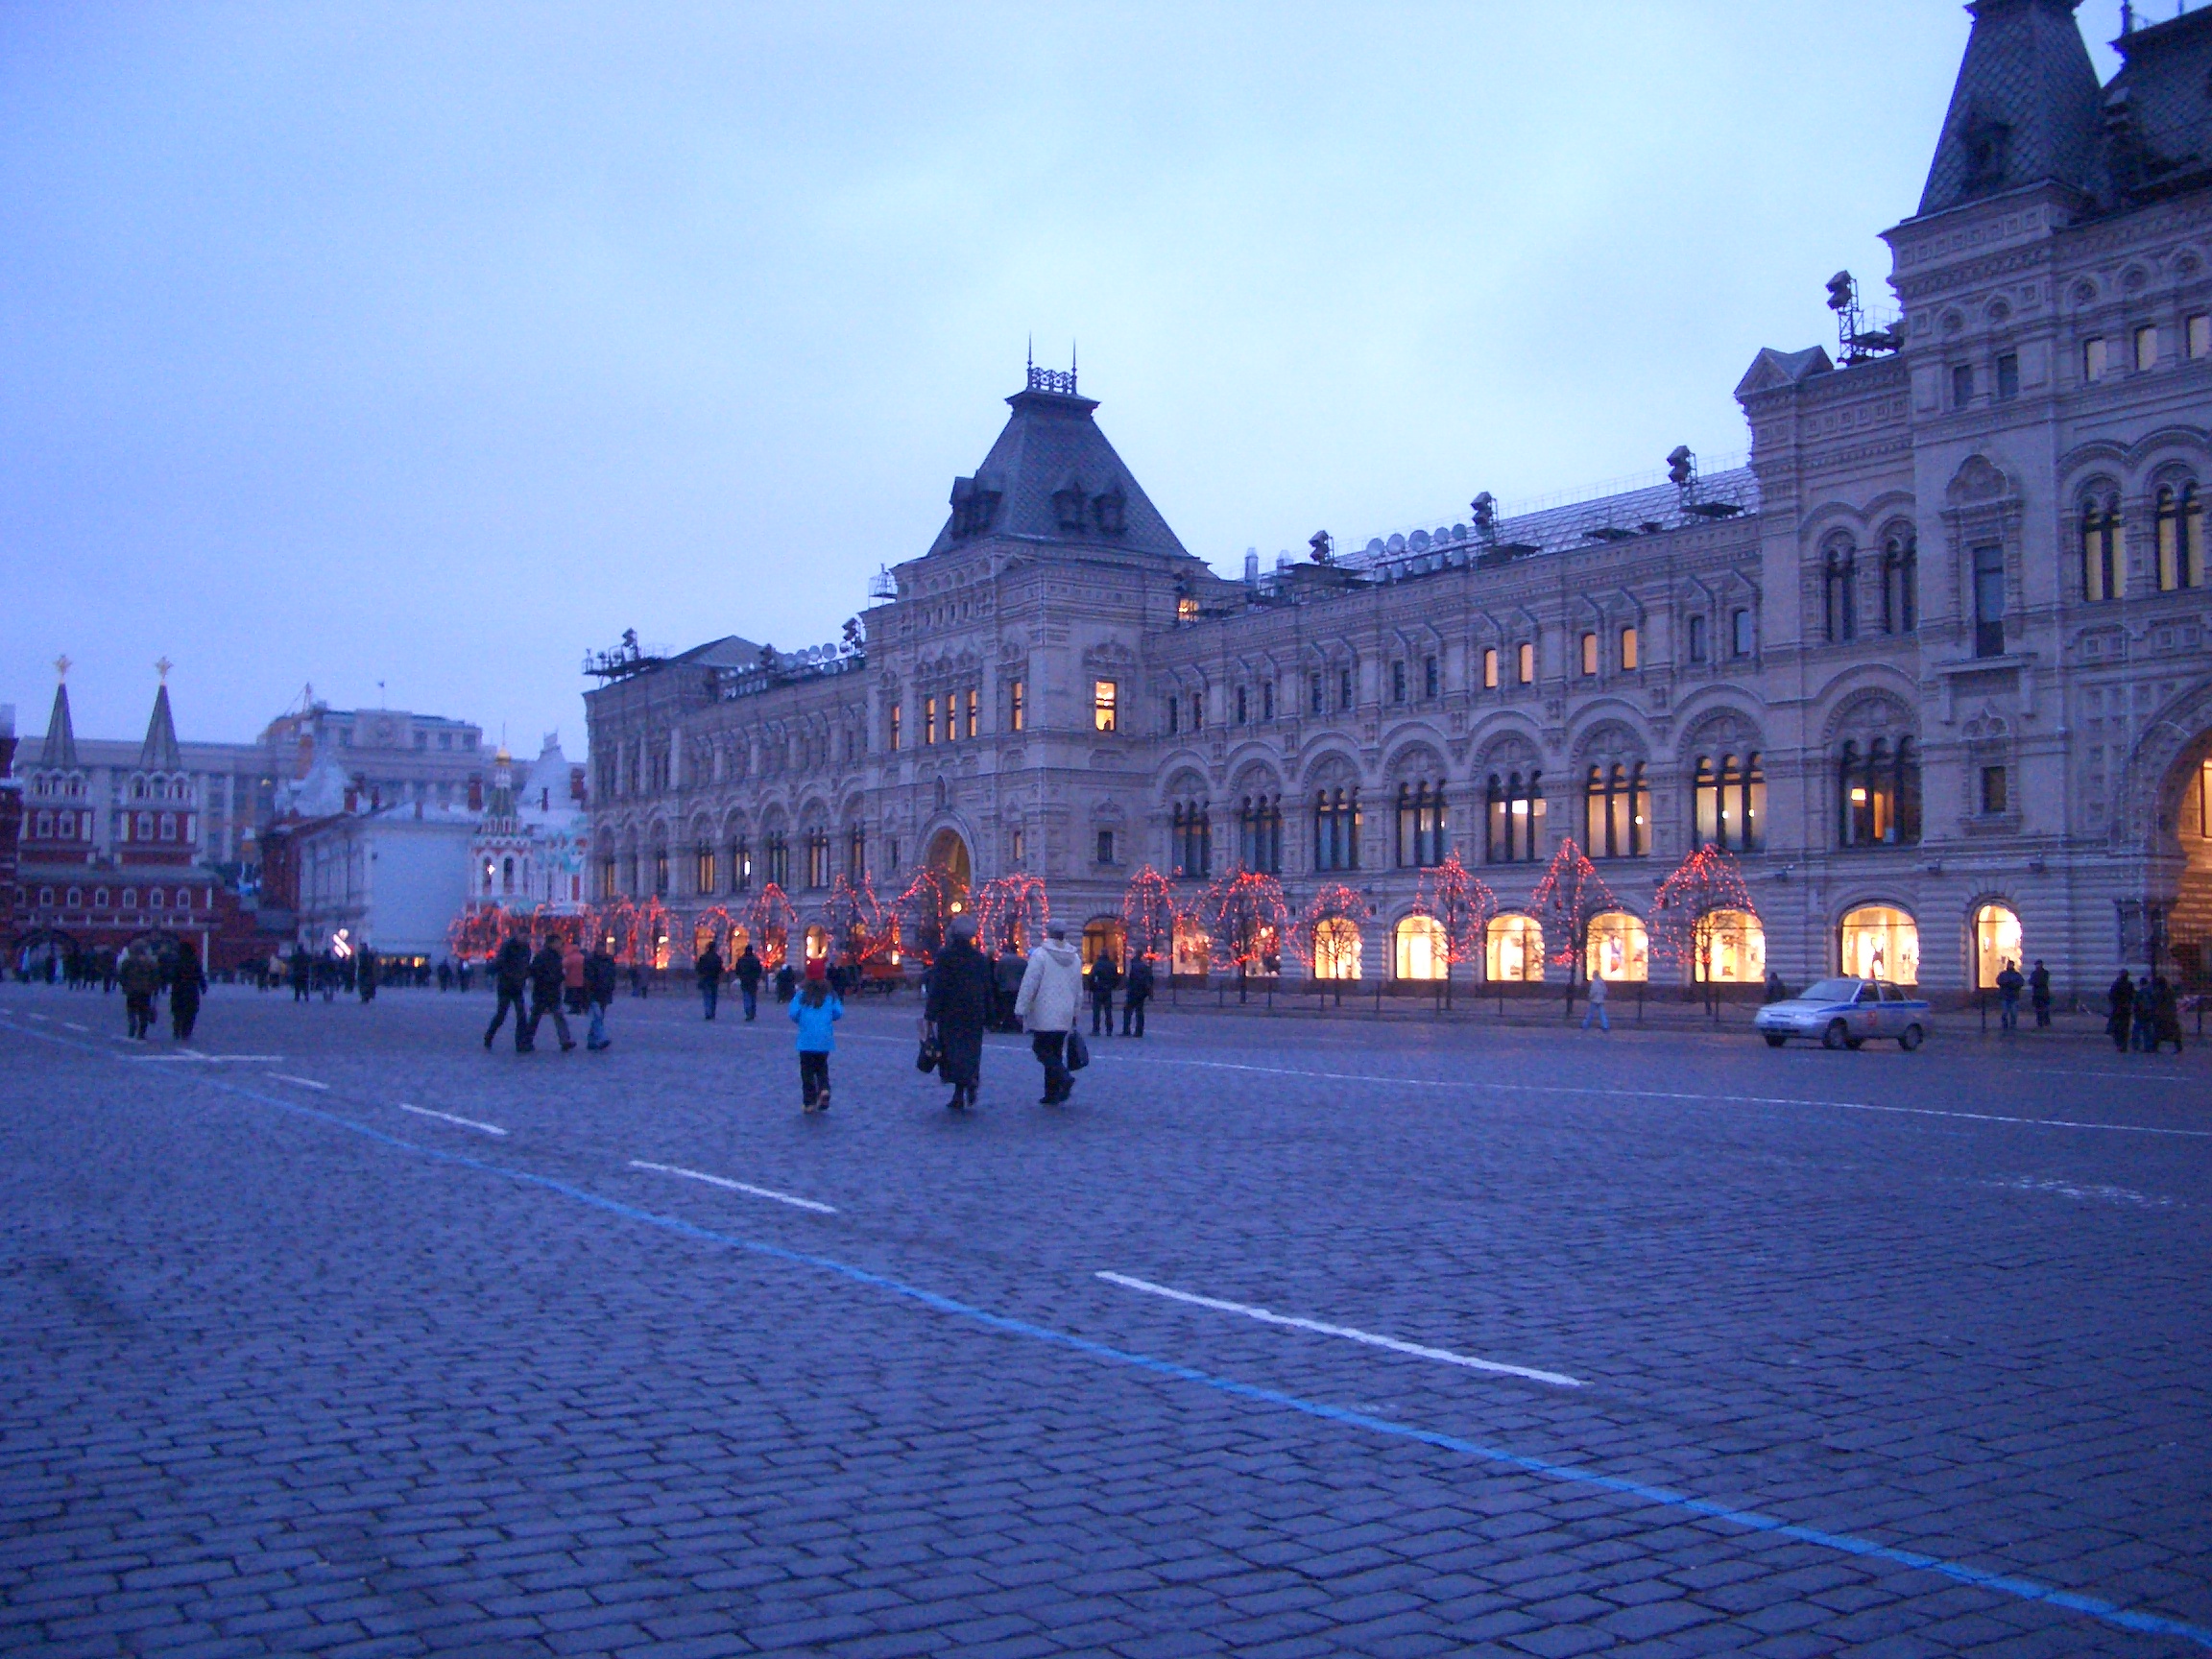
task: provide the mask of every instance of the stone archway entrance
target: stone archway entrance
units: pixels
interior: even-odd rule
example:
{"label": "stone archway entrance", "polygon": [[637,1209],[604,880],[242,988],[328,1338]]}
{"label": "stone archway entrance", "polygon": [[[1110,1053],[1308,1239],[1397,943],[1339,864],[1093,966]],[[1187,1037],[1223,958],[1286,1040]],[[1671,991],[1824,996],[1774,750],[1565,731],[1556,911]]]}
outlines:
{"label": "stone archway entrance", "polygon": [[2169,786],[2177,793],[2170,819],[2177,841],[2178,881],[2167,919],[2165,945],[2183,981],[2200,986],[2212,981],[2212,733],[2206,733],[2191,746],[2169,778]]}
{"label": "stone archway entrance", "polygon": [[965,840],[952,829],[943,829],[930,840],[926,856],[927,866],[940,872],[953,888],[952,898],[964,907],[973,881],[973,869],[971,855]]}

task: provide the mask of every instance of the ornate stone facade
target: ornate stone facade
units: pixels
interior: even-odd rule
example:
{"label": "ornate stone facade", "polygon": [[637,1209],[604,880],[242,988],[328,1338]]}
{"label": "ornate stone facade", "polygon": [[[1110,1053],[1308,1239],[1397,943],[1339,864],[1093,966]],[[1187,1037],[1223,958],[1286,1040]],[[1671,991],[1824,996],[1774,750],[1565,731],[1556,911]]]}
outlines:
{"label": "ornate stone facade", "polygon": [[[1147,861],[1192,883],[1232,865],[1277,871],[1295,901],[1322,882],[1348,881],[1374,904],[1358,957],[1363,977],[1422,971],[1397,944],[1424,865],[1449,846],[1517,913],[1563,835],[1588,846],[1628,917],[1647,921],[1658,881],[1706,841],[1736,851],[1761,921],[1720,974],[1755,976],[1761,955],[1794,982],[1842,966],[1961,991],[2022,951],[2086,995],[2158,930],[2186,955],[2212,932],[2212,665],[2202,493],[2212,476],[2212,128],[2203,111],[2212,11],[2125,36],[2123,73],[2100,88],[2064,0],[1983,0],[1920,211],[1888,232],[1902,318],[1894,330],[1850,329],[1842,352],[1761,350],[1737,391],[1751,431],[1748,469],[1513,517],[1478,499],[1473,520],[1225,582],[1186,552],[1098,429],[1071,376],[1033,375],[929,551],[888,571],[859,650],[790,658],[733,637],[669,659],[630,658],[589,699],[600,893],[661,894],[679,916],[774,878],[806,910],[839,872],[893,880],[926,860],[980,879],[1018,869],[1045,877],[1062,915],[1110,917],[1133,870]],[[1604,971],[1634,972],[1623,922]],[[1519,946],[1482,966],[1511,973]]]}

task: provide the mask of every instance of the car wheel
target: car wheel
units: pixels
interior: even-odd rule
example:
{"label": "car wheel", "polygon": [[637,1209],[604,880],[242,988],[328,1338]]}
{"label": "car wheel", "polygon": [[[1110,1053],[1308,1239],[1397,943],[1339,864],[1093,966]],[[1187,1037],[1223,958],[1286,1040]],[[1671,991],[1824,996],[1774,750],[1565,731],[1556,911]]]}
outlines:
{"label": "car wheel", "polygon": [[1898,1041],[1902,1049],[1908,1052],[1917,1049],[1923,1041],[1925,1033],[1917,1023],[1908,1026],[1900,1035]]}
{"label": "car wheel", "polygon": [[1832,1050],[1841,1049],[1845,1046],[1847,1040],[1847,1029],[1844,1022],[1839,1019],[1831,1022],[1823,1034],[1822,1043],[1823,1046]]}
{"label": "car wheel", "polygon": [[1768,1046],[1775,1048],[1783,1047],[1787,1040],[1784,1035],[1776,1034],[1765,1034],[1765,1040]]}

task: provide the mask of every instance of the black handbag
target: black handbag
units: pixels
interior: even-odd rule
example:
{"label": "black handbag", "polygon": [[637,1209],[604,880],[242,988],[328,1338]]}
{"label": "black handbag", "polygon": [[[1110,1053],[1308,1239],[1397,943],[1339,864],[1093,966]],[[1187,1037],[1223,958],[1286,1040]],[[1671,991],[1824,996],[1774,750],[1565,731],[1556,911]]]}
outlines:
{"label": "black handbag", "polygon": [[943,1061],[943,1049],[933,1029],[921,1039],[915,1064],[918,1071],[926,1074],[938,1070]]}
{"label": "black handbag", "polygon": [[1090,1055],[1087,1044],[1081,1033],[1070,1030],[1067,1041],[1065,1060],[1066,1069],[1071,1072],[1085,1069],[1090,1063]]}

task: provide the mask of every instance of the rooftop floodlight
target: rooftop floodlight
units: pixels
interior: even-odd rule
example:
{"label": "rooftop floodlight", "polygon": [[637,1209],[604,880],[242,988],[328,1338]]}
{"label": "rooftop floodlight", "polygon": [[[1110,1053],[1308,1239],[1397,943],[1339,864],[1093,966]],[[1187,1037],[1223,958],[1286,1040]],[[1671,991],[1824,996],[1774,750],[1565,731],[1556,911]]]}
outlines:
{"label": "rooftop floodlight", "polygon": [[1675,447],[1667,457],[1669,482],[1680,489],[1688,489],[1695,481],[1695,459],[1692,450],[1685,445]]}
{"label": "rooftop floodlight", "polygon": [[1827,304],[1830,309],[1840,314],[1851,310],[1856,304],[1856,283],[1849,270],[1840,270],[1827,281]]}

